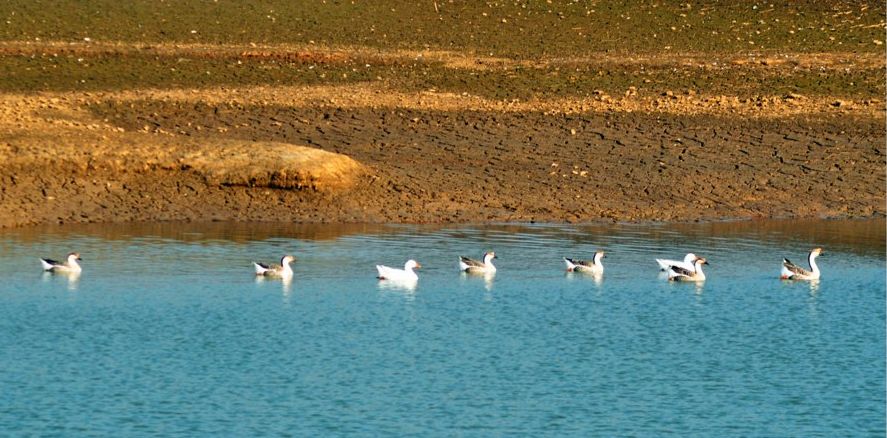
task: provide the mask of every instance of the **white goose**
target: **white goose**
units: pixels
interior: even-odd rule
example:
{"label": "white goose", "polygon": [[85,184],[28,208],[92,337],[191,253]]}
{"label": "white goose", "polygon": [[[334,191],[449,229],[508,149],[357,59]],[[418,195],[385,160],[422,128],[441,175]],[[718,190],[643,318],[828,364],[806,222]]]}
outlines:
{"label": "white goose", "polygon": [[492,260],[497,258],[494,252],[491,251],[484,254],[482,262],[477,260],[462,256],[460,256],[459,267],[460,271],[471,273],[495,273],[497,268],[493,265]]}
{"label": "white goose", "polygon": [[65,262],[60,262],[50,259],[39,258],[41,262],[44,271],[71,273],[79,273],[83,270],[77,262],[81,260],[80,254],[76,252],[73,252],[68,254]]}
{"label": "white goose", "polygon": [[820,271],[815,261],[816,258],[823,253],[822,248],[815,248],[808,254],[808,262],[810,266],[810,270],[809,271],[794,264],[787,259],[783,258],[783,264],[781,272],[781,279],[802,280],[816,280],[820,278]]}
{"label": "white goose", "polygon": [[403,269],[392,268],[384,265],[375,265],[379,275],[376,277],[380,280],[389,280],[397,282],[414,282],[418,280],[418,275],[412,270],[415,269],[421,268],[420,264],[414,260],[410,259],[405,264]]}
{"label": "white goose", "polygon": [[675,266],[680,267],[687,270],[694,270],[694,261],[698,257],[692,253],[688,253],[682,261],[666,259],[656,259],[656,261],[659,265],[661,271],[669,271],[670,266]]}
{"label": "white goose", "polygon": [[587,273],[595,275],[599,275],[603,273],[604,268],[600,260],[605,257],[604,251],[597,251],[591,261],[566,258],[562,258],[566,264],[568,272],[578,272]]}
{"label": "white goose", "polygon": [[282,257],[279,265],[275,264],[266,264],[254,262],[255,274],[258,276],[282,278],[292,278],[293,272],[289,264],[297,259],[291,255],[286,255]]}
{"label": "white goose", "polygon": [[706,277],[702,269],[702,265],[707,265],[708,263],[705,258],[697,257],[693,263],[693,270],[688,270],[678,266],[670,266],[668,273],[668,279],[671,281],[677,281],[698,282],[705,281]]}

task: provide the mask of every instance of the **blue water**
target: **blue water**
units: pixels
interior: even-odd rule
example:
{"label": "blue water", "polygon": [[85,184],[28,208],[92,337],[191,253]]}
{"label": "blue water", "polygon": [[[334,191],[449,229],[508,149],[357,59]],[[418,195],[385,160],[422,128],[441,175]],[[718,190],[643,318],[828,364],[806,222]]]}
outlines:
{"label": "blue water", "polygon": [[[687,225],[416,227],[411,226],[357,227],[216,224],[68,227],[0,231],[0,429],[3,435],[311,436],[315,435],[782,436],[885,436],[885,275],[884,220],[859,222],[763,222]],[[705,284],[670,284],[656,271],[654,257],[679,258],[689,250],[710,260]],[[820,283],[786,282],[777,279],[782,256],[801,264],[813,246],[825,247]],[[374,279],[376,263],[400,265],[411,257],[424,265],[416,289],[388,287]],[[292,283],[255,280],[251,260],[275,262],[285,252],[298,256]],[[497,251],[499,272],[494,278],[466,277],[456,271],[457,255],[480,256],[485,249]],[[37,256],[59,258],[73,249],[82,253],[84,272],[79,278],[41,274]],[[607,250],[603,279],[565,274],[561,256],[589,258],[595,249]]]}

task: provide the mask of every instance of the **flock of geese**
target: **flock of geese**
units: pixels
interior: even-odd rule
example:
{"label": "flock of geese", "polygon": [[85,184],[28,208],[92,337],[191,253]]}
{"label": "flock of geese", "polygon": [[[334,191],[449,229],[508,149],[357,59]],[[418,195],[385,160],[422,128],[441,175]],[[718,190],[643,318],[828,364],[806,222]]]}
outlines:
{"label": "flock of geese", "polygon": [[[707,278],[701,267],[708,264],[707,260],[692,253],[688,253],[683,260],[655,259],[661,270],[666,272],[669,281],[702,282]],[[796,265],[784,258],[780,278],[787,280],[816,280],[820,278],[820,271],[814,259],[824,252],[821,248],[814,248],[808,255],[809,270]],[[380,265],[376,266],[379,280],[397,282],[416,282],[419,278],[414,270],[422,267],[417,261],[409,259],[402,269]],[[591,260],[582,260],[563,257],[567,271],[599,276],[603,274],[604,268],[602,260],[605,256],[604,251],[597,251]],[[256,276],[289,279],[294,275],[290,264],[297,260],[291,255],[286,255],[281,258],[280,264],[266,264],[253,262]],[[459,270],[466,273],[490,275],[497,271],[492,261],[497,258],[495,252],[486,252],[481,260],[460,256],[459,261]],[[63,273],[80,273],[82,269],[79,263],[81,259],[79,252],[71,252],[63,262],[40,258],[44,271]]]}

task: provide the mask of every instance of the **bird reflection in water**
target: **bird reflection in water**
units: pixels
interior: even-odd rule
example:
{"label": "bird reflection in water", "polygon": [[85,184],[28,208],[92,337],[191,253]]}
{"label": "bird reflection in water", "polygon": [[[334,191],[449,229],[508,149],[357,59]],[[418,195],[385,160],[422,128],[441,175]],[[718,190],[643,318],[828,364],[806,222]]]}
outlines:
{"label": "bird reflection in water", "polygon": [[581,271],[565,271],[565,278],[570,281],[577,280],[591,280],[598,288],[602,285],[603,279],[603,273],[592,273]]}
{"label": "bird reflection in water", "polygon": [[487,292],[491,292],[493,288],[496,272],[462,272],[461,276],[462,276],[463,281],[474,281],[471,279],[482,279],[484,283],[484,287]]}
{"label": "bird reflection in water", "polygon": [[258,285],[263,285],[266,283],[280,283],[281,287],[281,292],[286,299],[290,296],[292,287],[293,277],[290,276],[286,277],[269,277],[258,275],[255,278],[255,283]]}
{"label": "bird reflection in water", "polygon": [[378,288],[383,291],[400,292],[408,293],[412,294],[416,290],[418,282],[417,280],[411,280],[407,279],[401,280],[393,280],[387,279],[378,281]]}
{"label": "bird reflection in water", "polygon": [[82,272],[72,271],[44,271],[42,275],[42,280],[45,282],[51,281],[51,279],[56,278],[63,278],[67,285],[67,289],[70,291],[75,291],[78,289],[79,279]]}

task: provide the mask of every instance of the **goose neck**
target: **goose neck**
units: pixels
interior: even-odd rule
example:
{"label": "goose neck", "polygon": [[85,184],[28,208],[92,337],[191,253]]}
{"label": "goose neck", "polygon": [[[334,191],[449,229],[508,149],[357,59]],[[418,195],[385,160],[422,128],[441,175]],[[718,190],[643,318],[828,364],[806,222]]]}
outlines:
{"label": "goose neck", "polygon": [[808,257],[808,261],[812,272],[817,274],[820,272],[815,260],[818,255],[817,253],[813,252],[811,252]]}

